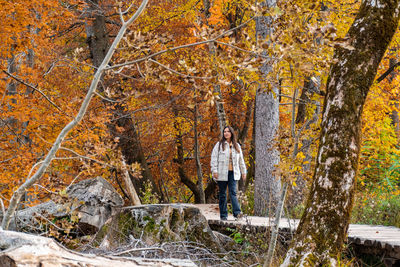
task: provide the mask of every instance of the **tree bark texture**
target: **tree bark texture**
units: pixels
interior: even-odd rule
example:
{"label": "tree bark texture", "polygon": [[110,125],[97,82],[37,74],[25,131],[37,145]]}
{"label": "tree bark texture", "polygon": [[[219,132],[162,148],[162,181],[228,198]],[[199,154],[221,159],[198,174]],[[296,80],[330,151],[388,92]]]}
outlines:
{"label": "tree bark texture", "polygon": [[85,24],[87,38],[86,40],[90,49],[91,58],[95,67],[99,66],[104,58],[108,50],[109,46],[109,39],[106,26],[106,22],[105,15],[99,4],[99,0],[86,0],[86,1],[90,7],[89,16],[89,20]]}
{"label": "tree bark texture", "polygon": [[[256,91],[255,109],[255,177],[254,208],[255,215],[260,216],[264,216],[274,209],[279,200],[281,187],[280,179],[273,174],[275,167],[279,162],[279,153],[275,145],[276,143],[275,139],[279,126],[279,100],[278,96],[279,90],[275,84],[271,84],[269,92],[265,87]],[[271,34],[272,30],[272,17],[261,17],[256,20],[256,31],[258,36],[265,38]],[[261,71],[265,76],[271,71],[272,67],[269,62],[262,66]],[[264,3],[270,6],[277,5],[275,0]]]}
{"label": "tree bark texture", "polygon": [[278,93],[275,87],[274,93],[270,92],[257,92],[256,99],[256,109],[255,128],[256,132],[255,137],[255,181],[254,204],[254,211],[256,216],[265,216],[269,210],[274,210],[279,198],[281,188],[280,179],[273,174],[275,167],[275,165],[279,163],[279,153],[275,145],[276,141],[275,140],[279,125],[279,102],[277,97],[275,97]]}
{"label": "tree bark texture", "polygon": [[355,178],[357,173],[361,139],[361,116],[365,100],[370,87],[374,80],[378,66],[397,28],[399,17],[400,0],[369,0],[362,3],[358,14],[347,35],[350,48],[338,47],[335,52],[326,87],[327,91],[324,104],[319,148],[312,186],[307,202],[305,211],[298,226],[295,238],[286,256],[283,266],[335,266],[345,240],[352,208],[355,184]]}
{"label": "tree bark texture", "polygon": [[[113,139],[118,138],[118,147],[126,161],[127,164],[131,164],[137,162],[142,166],[142,179],[136,179],[131,176],[131,180],[134,185],[137,193],[144,192],[146,182],[151,182],[153,192],[159,195],[159,191],[150,170],[145,156],[142,147],[135,123],[131,116],[126,110],[125,105],[121,104],[114,105],[114,103],[106,102],[107,105],[112,105],[115,109],[111,109],[113,113],[111,117],[112,121],[107,124]],[[92,61],[95,67],[99,66],[107,53],[109,46],[105,15],[100,6],[98,0],[94,1],[87,1],[90,6],[90,20],[85,25],[87,37],[87,41],[89,48]],[[123,132],[115,130],[116,126],[123,127]],[[103,88],[101,86],[98,91],[103,92]]]}

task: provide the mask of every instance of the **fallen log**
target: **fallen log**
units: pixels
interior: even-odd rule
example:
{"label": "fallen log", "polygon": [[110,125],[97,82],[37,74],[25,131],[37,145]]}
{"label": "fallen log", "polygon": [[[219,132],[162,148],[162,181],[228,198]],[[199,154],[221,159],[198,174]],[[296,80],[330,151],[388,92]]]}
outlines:
{"label": "fallen log", "polygon": [[41,266],[45,267],[62,266],[78,267],[79,266],[92,266],[107,267],[111,266],[115,267],[138,266],[196,266],[192,261],[181,259],[154,259],[126,257],[102,256],[94,254],[86,254],[73,251],[62,246],[52,239],[34,235],[11,231],[5,231],[0,229],[0,266],[5,267],[28,266]]}

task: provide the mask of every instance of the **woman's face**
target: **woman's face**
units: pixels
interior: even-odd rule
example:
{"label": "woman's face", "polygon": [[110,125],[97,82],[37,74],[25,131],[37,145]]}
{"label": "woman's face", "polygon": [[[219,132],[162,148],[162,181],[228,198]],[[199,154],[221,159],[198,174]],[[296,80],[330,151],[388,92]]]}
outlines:
{"label": "woman's face", "polygon": [[224,135],[225,139],[230,140],[232,135],[229,129],[230,128],[225,128],[224,131]]}

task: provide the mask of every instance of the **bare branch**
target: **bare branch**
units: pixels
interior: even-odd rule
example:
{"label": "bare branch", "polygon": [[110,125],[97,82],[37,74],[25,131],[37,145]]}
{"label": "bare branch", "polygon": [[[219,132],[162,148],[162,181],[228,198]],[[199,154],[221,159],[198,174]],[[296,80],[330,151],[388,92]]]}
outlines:
{"label": "bare branch", "polygon": [[60,111],[60,112],[69,117],[73,117],[72,116],[66,113],[59,107],[48,97],[39,89],[25,82],[19,78],[5,70],[2,70],[3,72],[17,81],[22,84],[34,90],[35,91],[39,92],[48,102]]}
{"label": "bare branch", "polygon": [[18,141],[24,145],[26,145],[25,141],[24,141],[20,138],[18,133],[15,132],[13,128],[10,127],[8,122],[4,120],[0,117],[0,119],[4,124],[16,137]]}
{"label": "bare branch", "polygon": [[125,21],[123,17],[124,12],[120,9],[122,8],[120,7],[118,8],[119,12],[120,19],[123,24],[125,23]]}
{"label": "bare branch", "polygon": [[138,248],[130,249],[119,252],[114,253],[111,255],[116,256],[123,254],[132,252],[145,251],[149,251],[158,250],[163,252],[166,253],[166,250],[163,249],[158,247],[151,247],[147,248]]}
{"label": "bare branch", "polygon": [[214,42],[218,39],[223,37],[226,35],[230,34],[237,29],[241,28],[245,26],[251,21],[255,18],[253,17],[236,27],[228,30],[215,37],[208,40],[193,43],[170,48],[154,53],[142,58],[127,62],[107,67],[106,66],[106,70],[118,68],[125,66],[126,66],[139,63],[150,59],[159,55],[163,54],[167,52],[170,52],[184,48],[186,48]]}
{"label": "bare branch", "polygon": [[393,65],[384,73],[377,79],[377,83],[381,82],[384,79],[397,67],[400,66],[400,62],[397,62],[397,63]]}
{"label": "bare branch", "polygon": [[16,158],[18,156],[14,156],[10,158],[2,161],[0,161],[0,163],[4,163],[12,160]]}
{"label": "bare branch", "polygon": [[201,79],[212,79],[212,77],[201,77],[193,76],[181,73],[172,69],[165,65],[155,60],[151,59],[149,59],[149,61],[157,64],[163,67],[169,71],[175,74],[182,76],[186,78]]}
{"label": "bare branch", "polygon": [[49,190],[45,187],[39,184],[33,184],[33,186],[36,186],[40,188],[45,190],[46,191],[51,194],[58,194],[54,192]]}
{"label": "bare branch", "polygon": [[95,95],[99,96],[100,98],[106,101],[113,103],[120,103],[124,101],[124,100],[125,99],[121,100],[116,101],[118,100],[113,100],[109,98],[105,97],[100,94],[96,92],[95,91]]}
{"label": "bare branch", "polygon": [[267,59],[271,59],[271,57],[270,56],[266,56],[258,53],[256,53],[252,51],[246,50],[237,46],[223,42],[217,40],[214,42],[221,44],[235,49],[246,53],[249,53],[256,56],[257,57],[259,57]]}

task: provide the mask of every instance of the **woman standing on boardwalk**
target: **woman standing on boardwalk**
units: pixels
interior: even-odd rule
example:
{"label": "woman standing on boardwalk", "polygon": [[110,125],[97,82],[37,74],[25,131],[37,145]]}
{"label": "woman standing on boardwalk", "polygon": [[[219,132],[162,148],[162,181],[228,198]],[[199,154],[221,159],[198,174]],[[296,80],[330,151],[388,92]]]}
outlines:
{"label": "woman standing on boardwalk", "polygon": [[241,209],[237,197],[237,182],[241,177],[246,180],[246,168],[241,148],[237,142],[235,133],[231,126],[226,126],[224,129],[222,138],[214,147],[211,156],[211,170],[213,178],[217,181],[219,189],[219,200],[220,220],[227,220],[228,216],[227,203],[226,188],[229,187],[229,194],[231,201],[234,217],[238,219],[242,216]]}

